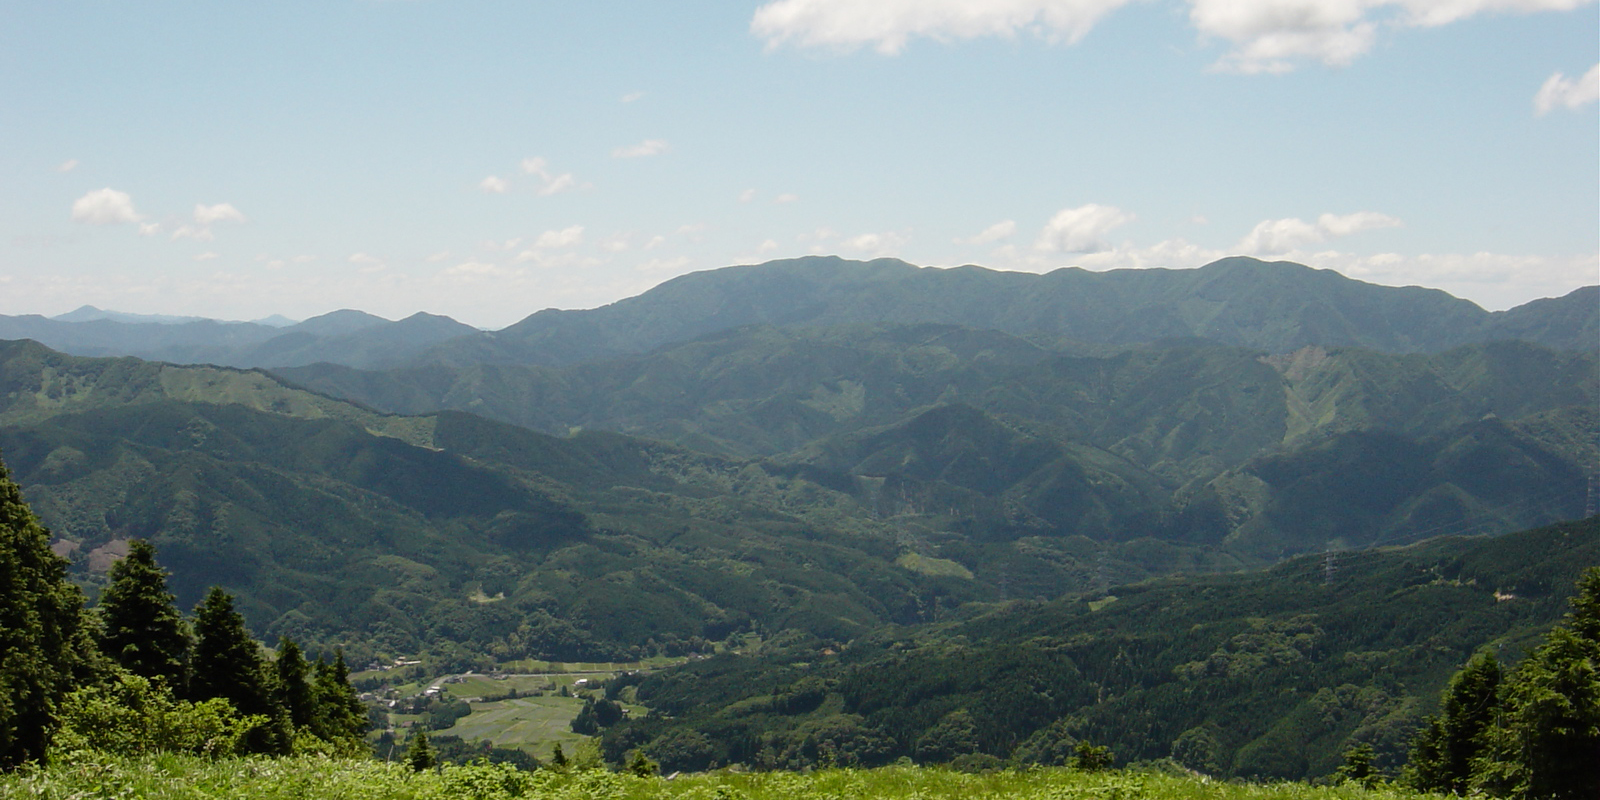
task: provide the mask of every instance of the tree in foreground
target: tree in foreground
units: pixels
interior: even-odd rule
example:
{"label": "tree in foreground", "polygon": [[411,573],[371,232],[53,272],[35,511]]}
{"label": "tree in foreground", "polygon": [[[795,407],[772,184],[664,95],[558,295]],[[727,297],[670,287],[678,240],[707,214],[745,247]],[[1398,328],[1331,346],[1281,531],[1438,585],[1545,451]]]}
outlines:
{"label": "tree in foreground", "polygon": [[1564,624],[1553,629],[1542,644],[1510,674],[1500,695],[1501,713],[1483,733],[1483,752],[1473,763],[1471,786],[1492,794],[1537,800],[1594,800],[1600,792],[1600,700],[1600,566],[1584,573]]}
{"label": "tree in foreground", "polygon": [[421,772],[433,768],[436,764],[436,756],[428,741],[426,734],[422,729],[417,728],[411,737],[406,753],[406,762],[413,771]]}
{"label": "tree in foreground", "polygon": [[275,676],[274,687],[278,695],[278,701],[284,708],[293,727],[298,730],[311,728],[316,717],[317,707],[310,676],[311,670],[297,644],[284,636],[281,640],[273,665]]}
{"label": "tree in foreground", "polygon": [[1479,655],[1454,677],[1446,691],[1441,716],[1430,721],[1415,742],[1410,767],[1416,787],[1430,791],[1486,794],[1523,800],[1595,800],[1600,792],[1600,676],[1600,567],[1591,567],[1581,577],[1567,618],[1547,634],[1543,643],[1506,676],[1491,656]]}
{"label": "tree in foreground", "polygon": [[166,574],[155,562],[155,548],[146,540],[132,540],[127,556],[113,565],[109,573],[110,583],[101,595],[97,606],[102,628],[99,638],[100,649],[108,657],[135,675],[163,682],[175,691],[182,690],[191,642],[187,627],[174,604],[175,598],[167,589]]}
{"label": "tree in foreground", "polygon": [[19,489],[0,462],[0,769],[11,769],[25,762],[43,758],[57,725],[55,711],[62,698],[85,676],[90,663],[81,592],[65,579],[66,562],[49,551],[47,533],[24,502]]}
{"label": "tree in foreground", "polygon": [[242,616],[234,610],[232,598],[219,587],[213,587],[195,610],[194,627],[195,638],[188,692],[191,700],[201,701],[217,697],[226,700],[242,715],[266,717],[270,722],[252,730],[246,737],[245,750],[261,753],[287,753],[291,746],[287,715],[272,691],[265,662],[258,644],[248,633]]}
{"label": "tree in foreground", "polygon": [[319,658],[315,666],[312,696],[314,711],[311,726],[315,735],[329,742],[350,741],[360,742],[370,725],[366,710],[349,680],[349,672],[342,651],[336,651],[333,662],[328,663]]}
{"label": "tree in foreground", "polygon": [[1498,695],[1502,679],[1499,662],[1491,652],[1483,651],[1472,658],[1464,668],[1453,677],[1443,694],[1440,714],[1429,719],[1414,743],[1410,762],[1413,773],[1411,783],[1418,791],[1441,793],[1465,794],[1469,788],[1474,760],[1481,755],[1484,733],[1500,711]]}

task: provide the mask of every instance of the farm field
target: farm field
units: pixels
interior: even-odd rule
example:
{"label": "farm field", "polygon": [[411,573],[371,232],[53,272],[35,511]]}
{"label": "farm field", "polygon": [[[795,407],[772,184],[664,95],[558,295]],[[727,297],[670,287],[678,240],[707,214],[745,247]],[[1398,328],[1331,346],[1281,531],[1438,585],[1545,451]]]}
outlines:
{"label": "farm field", "polygon": [[577,746],[590,738],[571,731],[569,725],[584,704],[582,698],[545,695],[471,704],[473,712],[457,721],[452,727],[436,732],[441,735],[457,736],[468,742],[488,740],[498,747],[521,749],[541,759],[548,758],[552,747],[559,742],[569,753]]}
{"label": "farm field", "polygon": [[420,800],[497,800],[507,798],[582,800],[669,800],[673,799],[818,800],[841,798],[901,798],[923,800],[1009,800],[1013,798],[1135,800],[1394,800],[1427,796],[1393,788],[1364,789],[1353,785],[1315,786],[1298,783],[1254,784],[1217,782],[1201,778],[1122,772],[1085,773],[1059,767],[971,774],[941,768],[891,767],[873,770],[820,770],[808,773],[707,773],[667,779],[594,770],[519,772],[508,767],[486,765],[454,766],[417,774],[397,764],[374,761],[342,761],[313,757],[209,760],[195,757],[165,755],[134,759],[99,756],[65,760],[49,767],[0,776],[0,799],[86,797],[149,798],[153,800],[208,798],[320,798]]}

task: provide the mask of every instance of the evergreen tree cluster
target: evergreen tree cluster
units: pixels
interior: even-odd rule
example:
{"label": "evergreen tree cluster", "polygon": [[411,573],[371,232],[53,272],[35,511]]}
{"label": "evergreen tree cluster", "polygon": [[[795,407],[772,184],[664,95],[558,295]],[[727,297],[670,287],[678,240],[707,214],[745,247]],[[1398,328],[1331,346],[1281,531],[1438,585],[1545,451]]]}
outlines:
{"label": "evergreen tree cluster", "polygon": [[188,620],[177,610],[151,543],[134,539],[126,557],[113,566],[97,607],[86,610],[82,593],[66,579],[66,562],[49,551],[49,538],[0,462],[0,596],[7,600],[0,604],[0,770],[44,759],[53,748],[96,749],[130,753],[175,750],[223,754],[236,753],[361,752],[369,719],[353,688],[342,652],[309,663],[295,643],[285,637],[271,660],[249,633],[230,595],[214,586]]}
{"label": "evergreen tree cluster", "polygon": [[1564,624],[1553,628],[1540,646],[1507,674],[1492,653],[1478,653],[1454,676],[1443,694],[1440,713],[1429,720],[1414,742],[1409,774],[1410,782],[1419,790],[1460,795],[1477,794],[1533,800],[1590,800],[1600,796],[1600,566],[1584,573]]}

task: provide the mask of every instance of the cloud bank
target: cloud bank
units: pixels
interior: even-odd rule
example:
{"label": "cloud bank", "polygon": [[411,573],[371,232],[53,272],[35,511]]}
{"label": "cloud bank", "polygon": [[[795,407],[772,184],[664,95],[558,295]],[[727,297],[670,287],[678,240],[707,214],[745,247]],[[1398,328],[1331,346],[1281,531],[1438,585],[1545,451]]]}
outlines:
{"label": "cloud bank", "polygon": [[1276,255],[1290,252],[1305,245],[1325,242],[1329,239],[1345,236],[1367,230],[1398,227],[1403,224],[1399,219],[1375,212],[1363,211],[1341,216],[1327,213],[1320,216],[1315,223],[1308,223],[1298,218],[1260,221],[1235,247],[1238,252],[1256,255]]}
{"label": "cloud bank", "polygon": [[[774,0],[756,9],[749,30],[772,50],[787,46],[851,51],[866,45],[887,56],[902,53],[911,39],[920,37],[945,42],[985,37],[1012,38],[1028,33],[1053,44],[1072,44],[1082,39],[1103,18],[1130,0],[879,0],[869,3],[856,0]],[[1233,48],[1215,64],[1218,69],[1243,73],[1284,72],[1307,60],[1340,67],[1371,50],[1382,27],[1436,27],[1484,14],[1572,10],[1589,0],[1188,0],[1190,22],[1203,39],[1225,40]]]}

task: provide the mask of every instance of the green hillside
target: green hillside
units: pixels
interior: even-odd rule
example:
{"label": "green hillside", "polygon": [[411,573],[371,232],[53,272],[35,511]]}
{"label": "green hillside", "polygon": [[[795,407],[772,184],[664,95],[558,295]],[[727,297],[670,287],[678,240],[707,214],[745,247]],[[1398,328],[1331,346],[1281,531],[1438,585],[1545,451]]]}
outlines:
{"label": "green hillside", "polygon": [[[1440,533],[1512,531],[1580,514],[1597,423],[1593,412],[1566,403],[1592,396],[1591,358],[1518,344],[1476,346],[1435,356],[1384,356],[1363,351],[1302,352],[1283,362],[1235,348],[1186,342],[1100,354],[1065,355],[1003,334],[923,327],[813,333],[748,328],[636,361],[580,368],[612,371],[614,417],[669,427],[674,409],[702,408],[678,444],[597,431],[557,437],[455,411],[401,417],[294,387],[262,372],[66,356],[28,342],[0,345],[0,446],[29,498],[91,589],[127,538],[151,538],[161,550],[183,603],[217,581],[234,591],[259,632],[392,655],[435,648],[463,666],[491,657],[620,658],[697,648],[738,633],[795,631],[844,642],[888,624],[943,620],[973,601],[1046,597],[1165,574],[1239,569],[1303,552],[1405,542]],[[793,446],[769,458],[696,452],[708,431],[746,451]],[[1297,395],[1322,427],[1295,429],[1286,399]],[[702,386],[689,401],[676,388]],[[1373,420],[1408,421],[1383,430]]]}
{"label": "green hillside", "polygon": [[693,273],[670,280],[638,296],[589,311],[545,310],[493,334],[462,337],[440,344],[421,357],[424,362],[448,364],[563,364],[617,358],[747,325],[826,327],[856,324],[938,324],[1121,345],[1192,336],[1279,354],[1308,346],[1358,346],[1389,352],[1433,352],[1472,342],[1518,337],[1561,349],[1588,349],[1597,341],[1595,287],[1581,289],[1566,298],[1494,314],[1436,289],[1382,287],[1296,264],[1233,256],[1196,269],[1130,269],[1095,272],[1070,267],[1043,274],[1000,272],[973,266],[945,269],[921,268],[891,258],[862,262],[817,256]]}
{"label": "green hillside", "polygon": [[969,611],[965,618],[936,625],[887,630],[840,647],[804,637],[769,643],[758,656],[725,655],[644,678],[632,691],[654,711],[648,718],[623,722],[604,734],[608,754],[639,747],[670,765],[735,762],[793,768],[818,763],[826,752],[841,763],[882,764],[902,756],[933,763],[951,760],[1062,763],[1079,739],[1110,747],[1122,761],[1170,758],[1201,773],[1257,778],[1296,779],[1330,774],[1353,743],[1370,743],[1385,770],[1404,764],[1411,737],[1447,679],[1477,648],[1488,646],[1512,661],[1558,618],[1582,568],[1600,563],[1600,518],[1495,538],[1443,538],[1406,548],[1293,559],[1269,570],[1228,575],[1173,577],[1045,602],[1020,601]]}

